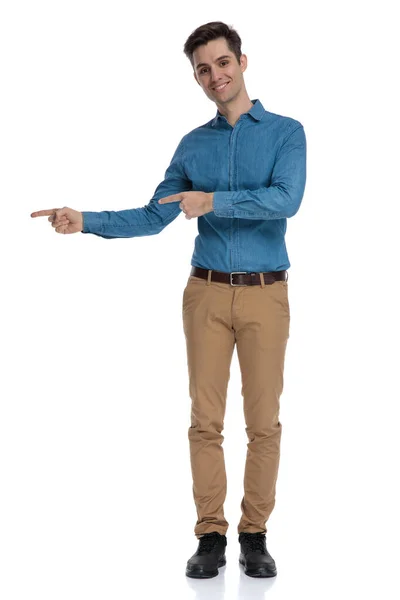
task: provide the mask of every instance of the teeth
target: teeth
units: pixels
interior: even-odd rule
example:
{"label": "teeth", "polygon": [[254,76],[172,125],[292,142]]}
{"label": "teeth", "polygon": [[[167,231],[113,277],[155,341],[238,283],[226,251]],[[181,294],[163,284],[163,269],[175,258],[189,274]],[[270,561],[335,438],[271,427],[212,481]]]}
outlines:
{"label": "teeth", "polygon": [[227,83],[223,84],[222,85],[215,88],[215,89],[219,90],[224,88],[227,84]]}

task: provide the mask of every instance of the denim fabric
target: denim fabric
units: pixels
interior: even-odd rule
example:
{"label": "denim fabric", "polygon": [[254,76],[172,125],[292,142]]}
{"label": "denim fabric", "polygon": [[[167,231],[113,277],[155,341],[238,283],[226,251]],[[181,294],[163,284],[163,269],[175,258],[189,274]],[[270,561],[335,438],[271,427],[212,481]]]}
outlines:
{"label": "denim fabric", "polygon": [[164,180],[158,185],[150,202],[144,207],[117,211],[83,212],[84,233],[90,233],[106,238],[133,237],[157,234],[181,214],[179,203],[157,204],[160,198],[184,191],[194,190],[214,193],[214,210],[198,218],[198,234],[195,240],[191,265],[224,272],[240,271],[253,272],[286,270],[290,267],[285,241],[287,219],[295,215],[302,201],[306,180],[306,140],[303,126],[299,121],[266,111],[260,101],[256,98],[251,109],[240,116],[233,128],[219,111],[212,120],[188,133],[182,138],[166,171]]}

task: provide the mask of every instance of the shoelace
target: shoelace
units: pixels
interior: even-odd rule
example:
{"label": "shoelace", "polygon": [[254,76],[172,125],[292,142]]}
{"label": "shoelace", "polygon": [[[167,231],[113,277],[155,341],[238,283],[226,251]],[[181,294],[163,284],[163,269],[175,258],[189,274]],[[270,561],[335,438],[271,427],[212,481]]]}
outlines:
{"label": "shoelace", "polygon": [[244,534],[241,537],[241,541],[245,544],[247,549],[251,552],[255,552],[259,551],[261,552],[265,552],[265,534],[259,533],[255,534]]}
{"label": "shoelace", "polygon": [[198,554],[203,553],[207,553],[211,551],[215,546],[217,543],[219,538],[218,534],[214,533],[208,533],[210,534],[205,534],[200,538],[199,542]]}

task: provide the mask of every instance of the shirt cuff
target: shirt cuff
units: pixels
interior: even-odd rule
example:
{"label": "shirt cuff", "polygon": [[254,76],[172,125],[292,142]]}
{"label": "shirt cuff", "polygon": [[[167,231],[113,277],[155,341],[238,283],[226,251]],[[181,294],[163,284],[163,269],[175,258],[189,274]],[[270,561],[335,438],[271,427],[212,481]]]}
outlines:
{"label": "shirt cuff", "polygon": [[81,211],[83,218],[83,226],[82,233],[97,233],[101,231],[102,227],[101,215],[97,212],[84,211],[86,212]]}
{"label": "shirt cuff", "polygon": [[232,201],[227,197],[227,193],[222,191],[214,192],[213,199],[213,209],[216,214],[220,211],[226,212],[233,209]]}

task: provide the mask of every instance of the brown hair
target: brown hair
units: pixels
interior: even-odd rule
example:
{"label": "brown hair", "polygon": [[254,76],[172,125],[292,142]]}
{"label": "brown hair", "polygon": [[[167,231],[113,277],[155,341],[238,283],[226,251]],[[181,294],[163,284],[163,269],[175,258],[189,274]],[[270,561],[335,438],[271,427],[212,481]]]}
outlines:
{"label": "brown hair", "polygon": [[193,31],[184,44],[184,52],[191,62],[192,66],[194,66],[193,57],[193,52],[200,46],[208,43],[208,42],[222,37],[226,39],[229,50],[234,53],[239,63],[242,52],[241,51],[241,39],[238,33],[231,27],[220,21],[210,22],[199,27]]}

